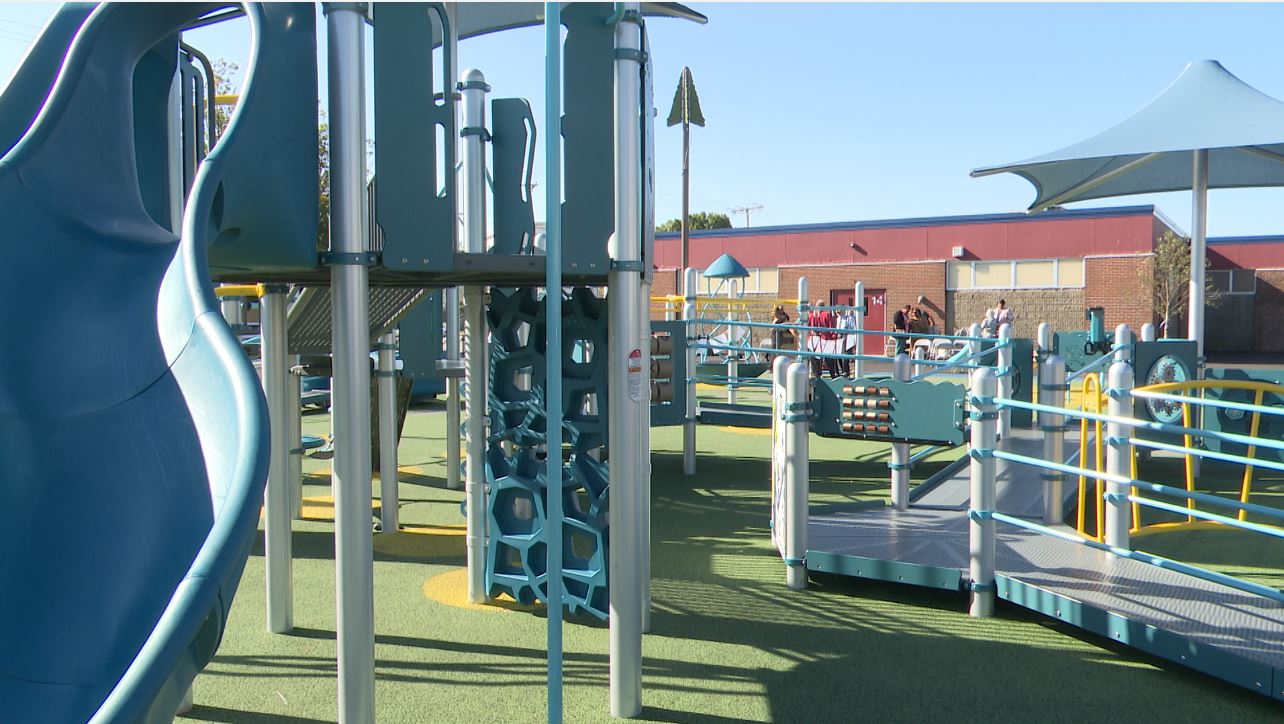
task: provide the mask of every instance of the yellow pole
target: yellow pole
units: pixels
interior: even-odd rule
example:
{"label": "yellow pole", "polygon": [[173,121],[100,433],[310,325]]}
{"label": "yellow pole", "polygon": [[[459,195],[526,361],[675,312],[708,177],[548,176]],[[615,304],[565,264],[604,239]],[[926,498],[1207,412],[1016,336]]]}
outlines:
{"label": "yellow pole", "polygon": [[[1187,492],[1194,492],[1195,481],[1193,455],[1186,452],[1184,456],[1185,464],[1185,473]],[[1190,429],[1192,417],[1189,403],[1182,403],[1182,412],[1183,426]],[[1193,445],[1193,436],[1187,432],[1184,436],[1184,445],[1189,451]],[[1195,507],[1193,499],[1187,498],[1187,508],[1193,510]],[[1194,522],[1193,516],[1188,516],[1188,522]]]}
{"label": "yellow pole", "polygon": [[[1246,504],[1250,502],[1252,478],[1254,467],[1250,464],[1246,464],[1244,473],[1240,501]],[[1260,411],[1255,411],[1252,417],[1249,436],[1254,438],[1258,437],[1261,415]],[[1264,398],[1264,390],[1258,388],[1254,400],[1254,405],[1261,406]],[[1249,445],[1246,452],[1246,457],[1252,459],[1255,454],[1256,445]],[[1246,510],[1239,510],[1239,521],[1246,521]]]}
{"label": "yellow pole", "polygon": [[[1105,490],[1103,481],[1098,477],[1095,481],[1096,509],[1096,537],[1099,542],[1104,542],[1105,532],[1104,519],[1105,513],[1104,498]],[[1103,422],[1095,421],[1095,471],[1099,473],[1104,472],[1105,467],[1104,463]],[[1102,412],[1101,377],[1098,373],[1093,399],[1094,403],[1093,412],[1098,414]]]}

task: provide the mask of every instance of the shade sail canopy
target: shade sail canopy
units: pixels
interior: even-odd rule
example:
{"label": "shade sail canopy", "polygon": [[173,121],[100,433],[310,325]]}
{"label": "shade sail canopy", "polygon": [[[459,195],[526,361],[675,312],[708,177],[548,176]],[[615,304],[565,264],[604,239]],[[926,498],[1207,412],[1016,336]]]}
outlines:
{"label": "shade sail canopy", "polygon": [[1038,211],[1060,203],[1127,195],[1192,189],[1192,151],[1209,150],[1208,187],[1219,188],[1284,186],[1284,104],[1241,81],[1214,60],[1191,62],[1176,80],[1136,114],[1100,134],[1060,150],[1020,162],[972,170],[974,178],[1011,171],[1033,183],[1038,194],[1029,209]]}
{"label": "shade sail canopy", "polygon": [[728,253],[725,253],[719,257],[704,271],[703,276],[707,278],[744,278],[749,276],[749,273],[741,263]]}

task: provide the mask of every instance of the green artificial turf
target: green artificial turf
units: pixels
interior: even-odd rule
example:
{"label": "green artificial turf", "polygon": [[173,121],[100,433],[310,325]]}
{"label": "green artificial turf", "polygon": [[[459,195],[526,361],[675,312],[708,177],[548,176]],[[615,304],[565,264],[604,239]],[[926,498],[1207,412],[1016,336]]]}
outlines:
{"label": "green artificial turf", "polygon": [[[653,430],[653,630],[644,638],[644,720],[677,722],[1020,721],[1279,721],[1284,709],[1263,697],[1143,655],[1001,602],[996,619],[969,619],[964,594],[829,577],[815,578],[806,592],[790,592],[767,535],[769,437],[759,433],[701,427],[697,476],[682,476],[680,428]],[[537,722],[545,719],[545,619],[542,611],[467,610],[429,600],[422,591],[425,581],[465,565],[462,536],[398,534],[376,535],[376,701],[379,722]],[[336,689],[333,538],[329,522],[301,521],[294,530],[295,632],[272,635],[265,631],[262,541],[249,559],[218,656],[195,683],[196,708],[184,720],[223,722],[315,722],[336,720]],[[400,450],[404,471],[400,487],[403,525],[460,526],[460,492],[444,489],[444,413],[431,406],[410,412]],[[886,498],[887,445],[812,438],[812,504]],[[575,620],[565,627],[566,722],[608,721],[608,630],[596,621]],[[1247,549],[1237,539],[1211,547],[1191,535],[1152,536],[1143,547],[1165,555],[1164,545],[1192,560],[1267,575],[1284,567],[1278,548]],[[921,480],[960,453],[954,450],[915,467],[914,477]],[[308,476],[305,496],[327,495],[328,477]],[[306,415],[305,433],[328,432],[328,416]],[[309,474],[328,468],[328,462],[307,460]]]}

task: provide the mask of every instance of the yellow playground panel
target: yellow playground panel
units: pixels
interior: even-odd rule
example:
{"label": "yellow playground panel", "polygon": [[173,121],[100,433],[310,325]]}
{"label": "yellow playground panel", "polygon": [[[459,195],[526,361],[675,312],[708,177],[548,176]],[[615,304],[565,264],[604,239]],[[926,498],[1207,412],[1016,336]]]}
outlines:
{"label": "yellow playground panel", "polygon": [[[1209,389],[1247,391],[1253,394],[1253,406],[1261,407],[1267,394],[1284,395],[1284,386],[1262,381],[1246,380],[1205,380],[1161,383],[1138,388],[1138,392],[1182,393],[1190,392],[1201,393]],[[1081,419],[1079,435],[1079,466],[1100,473],[1106,472],[1102,422]],[[1105,485],[1099,478],[1094,481],[1095,532],[1089,533],[1086,519],[1088,476],[1079,476],[1077,526],[1079,535],[1103,542],[1104,529],[1099,523],[1104,519]],[[1101,374],[1085,375],[1077,391],[1072,389],[1065,404],[1069,407],[1097,414],[1106,412],[1107,399],[1101,384]],[[1133,502],[1131,532],[1157,532],[1193,526],[1206,527],[1221,527],[1220,523],[1205,523],[1187,515],[1186,522],[1166,522],[1140,526],[1140,504]],[[1255,465],[1245,464],[1240,486],[1239,503],[1250,503]],[[1185,488],[1188,492],[1195,492],[1195,454],[1183,453]],[[1190,402],[1183,402],[1182,407],[1182,427],[1194,428],[1195,413]],[[1249,437],[1258,437],[1262,411],[1252,411],[1249,426]],[[1131,466],[1130,475],[1134,480],[1138,477],[1138,453],[1134,448],[1130,453]],[[1196,442],[1194,435],[1186,434],[1183,438],[1184,447],[1192,450]],[[1253,460],[1258,450],[1255,445],[1249,445],[1244,456]],[[1194,499],[1187,499],[1186,507],[1195,510]],[[1246,520],[1247,511],[1239,510],[1239,520]]]}

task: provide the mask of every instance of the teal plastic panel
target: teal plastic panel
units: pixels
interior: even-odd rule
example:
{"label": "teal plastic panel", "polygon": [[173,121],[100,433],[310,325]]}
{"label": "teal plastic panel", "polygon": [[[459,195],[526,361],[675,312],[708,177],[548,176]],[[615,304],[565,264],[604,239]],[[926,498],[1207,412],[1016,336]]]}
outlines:
{"label": "teal plastic panel", "polygon": [[523,98],[493,99],[491,115],[494,239],[493,254],[533,254],[535,224],[531,193],[536,134],[534,119],[529,103]]}
{"label": "teal plastic panel", "polygon": [[441,292],[435,291],[424,295],[423,299],[404,316],[399,324],[399,354],[402,361],[401,375],[414,379],[433,379],[441,376],[436,367],[437,360],[444,357],[444,340],[442,328],[442,315]]}
{"label": "teal plastic panel", "polygon": [[824,551],[808,550],[805,558],[807,570],[811,571],[914,585],[925,587],[958,591],[962,586],[962,575],[960,569],[932,566],[860,556],[839,554]]}
{"label": "teal plastic panel", "polygon": [[[1090,347],[1090,333],[1085,332],[1055,332],[1053,338],[1053,353],[1062,357],[1066,364],[1066,373],[1071,374],[1094,362],[1102,356],[1101,352]],[[1113,331],[1105,335],[1109,345],[1113,346]]]}
{"label": "teal plastic panel", "polygon": [[[1196,347],[1194,342],[1183,340],[1160,340],[1152,342],[1137,342],[1134,347],[1134,363],[1135,386],[1142,387],[1152,383],[1151,377],[1156,376],[1155,382],[1161,381],[1157,376],[1156,363],[1166,357],[1172,357],[1180,363],[1185,379],[1194,379],[1196,372]],[[1178,444],[1183,442],[1183,436],[1141,429],[1137,429],[1135,435],[1140,438]],[[1167,403],[1158,402],[1148,403],[1145,399],[1135,398],[1133,414],[1138,419],[1152,421],[1157,419],[1151,411],[1150,406],[1161,406]],[[1171,421],[1159,420],[1181,424],[1181,419]]]}
{"label": "teal plastic panel", "polygon": [[565,8],[561,16],[567,32],[564,48],[564,115],[562,121],[564,156],[564,201],[562,213],[563,272],[570,278],[605,275],[609,270],[607,243],[614,229],[614,30],[606,21],[615,8],[610,3],[574,3]]}
{"label": "teal plastic panel", "polygon": [[4,156],[26,132],[41,109],[62,65],[63,59],[77,31],[96,5],[95,3],[66,3],[58,9],[29,50],[0,97],[0,157]]}
{"label": "teal plastic panel", "polygon": [[[673,386],[673,399],[667,402],[651,404],[651,427],[679,425],[684,423],[687,401],[686,336],[687,332],[685,323],[680,321],[652,321],[650,332],[654,335],[666,335],[672,340],[673,350],[665,361],[672,363],[673,372],[668,381]],[[652,354],[652,361],[660,361],[662,357]]]}
{"label": "teal plastic panel", "polygon": [[[1012,338],[1013,362],[1013,381],[1012,395],[1013,399],[1029,402],[1033,402],[1033,390],[1037,384],[1037,380],[1034,370],[1034,344],[1033,340],[1022,338]],[[1033,416],[1030,410],[1014,409],[1010,411],[1012,425],[1018,427],[1028,427],[1032,425]]]}
{"label": "teal plastic panel", "polygon": [[[374,45],[375,155],[378,178],[375,217],[384,237],[383,266],[391,270],[452,272],[456,245],[455,146],[458,135],[454,114],[455,73],[448,57],[436,68],[432,55],[434,24],[447,29],[448,20],[442,3],[375,3],[374,8]],[[434,99],[434,80],[447,91],[445,99]],[[445,145],[437,147],[439,134]]]}
{"label": "teal plastic panel", "polygon": [[[1249,435],[1251,431],[1252,413],[1209,407],[1204,412],[1203,428],[1213,431]],[[1284,386],[1284,369],[1258,369],[1246,370],[1219,368],[1211,368],[1206,371],[1206,378],[1218,380],[1253,380]],[[1275,440],[1284,439],[1284,416],[1263,414],[1260,419],[1257,437]],[[1206,397],[1233,402],[1253,404],[1256,392],[1244,390],[1226,390],[1210,389],[1206,391]],[[1204,442],[1208,448],[1214,451],[1247,456],[1247,447],[1241,444],[1209,438]],[[1256,447],[1253,458],[1284,463],[1284,452],[1262,447]],[[1262,405],[1280,407],[1284,412],[1284,396],[1271,393],[1263,396]]]}
{"label": "teal plastic panel", "polygon": [[[822,436],[922,443],[954,446],[963,443],[963,386],[950,382],[932,382],[924,380],[905,382],[887,378],[874,379],[854,378],[821,379],[813,385],[813,431]],[[844,429],[849,425],[858,425],[859,429]]]}
{"label": "teal plastic panel", "polygon": [[134,114],[134,143],[140,190],[145,209],[155,223],[177,234],[171,221],[169,150],[167,141],[170,110],[169,98],[178,59],[178,36],[176,34],[160,42],[141,58],[134,72],[133,92]]}
{"label": "teal plastic panel", "polygon": [[[215,276],[224,272],[284,272],[309,270],[317,268],[318,189],[317,70],[315,7],[305,3],[291,3],[272,8],[268,14],[282,19],[270,43],[265,43],[256,62],[270,65],[272,73],[255,75],[253,91],[265,108],[258,112],[235,114],[227,133],[232,134],[239,118],[254,117],[255,134],[224,150],[227,166],[212,203],[211,222],[219,229],[209,248],[209,264]],[[246,103],[244,92],[240,104]]]}

